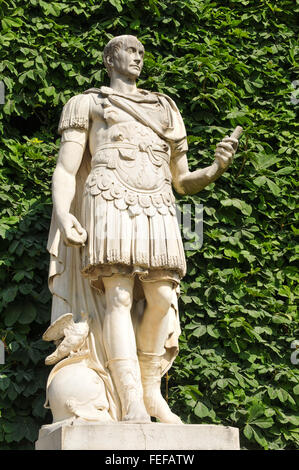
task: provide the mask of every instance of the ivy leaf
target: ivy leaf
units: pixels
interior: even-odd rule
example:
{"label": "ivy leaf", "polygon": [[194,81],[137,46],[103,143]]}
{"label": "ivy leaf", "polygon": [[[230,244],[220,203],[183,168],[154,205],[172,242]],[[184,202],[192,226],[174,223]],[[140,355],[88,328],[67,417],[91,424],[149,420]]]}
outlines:
{"label": "ivy leaf", "polygon": [[36,313],[36,308],[32,302],[26,302],[25,304],[24,302],[23,310],[19,318],[19,323],[23,325],[29,324],[35,319],[37,312]]}
{"label": "ivy leaf", "polygon": [[260,430],[252,428],[253,434],[254,437],[256,441],[259,445],[265,449],[267,449],[267,442],[265,438],[260,431]]}
{"label": "ivy leaf", "polygon": [[6,434],[7,432],[6,439],[7,442],[14,442],[12,441],[20,442],[25,436],[29,441],[34,442],[37,438],[37,436],[39,427],[37,423],[30,417],[20,417],[16,421],[6,424],[5,428]]}
{"label": "ivy leaf", "polygon": [[5,391],[9,388],[10,384],[10,379],[4,374],[0,374],[0,390],[4,392]]}
{"label": "ivy leaf", "polygon": [[266,180],[268,186],[271,191],[275,196],[279,196],[280,192],[280,190],[279,186],[274,183],[273,181],[268,178]]}
{"label": "ivy leaf", "polygon": [[14,300],[16,296],[18,291],[18,287],[16,286],[9,286],[2,291],[2,296],[3,300],[5,303],[9,303],[13,301]]}
{"label": "ivy leaf", "polygon": [[5,312],[5,318],[4,318],[6,327],[9,327],[15,324],[18,320],[22,312],[23,308],[23,307],[21,302],[14,302],[10,304],[9,304]]}
{"label": "ivy leaf", "polygon": [[248,423],[251,423],[259,417],[264,414],[264,407],[261,405],[257,403],[255,403],[249,408],[248,413]]}
{"label": "ivy leaf", "polygon": [[260,187],[265,184],[267,180],[266,176],[260,176],[256,178],[253,181],[253,182],[256,186]]}
{"label": "ivy leaf", "polygon": [[278,399],[282,402],[285,402],[288,398],[288,393],[283,389],[281,388],[277,390],[277,395]]}
{"label": "ivy leaf", "polygon": [[251,440],[253,435],[253,431],[252,427],[248,424],[246,424],[246,426],[244,428],[243,432],[245,436],[248,440]]}
{"label": "ivy leaf", "polygon": [[192,335],[196,337],[200,337],[207,333],[207,327],[205,325],[201,325],[195,329],[192,334]]}
{"label": "ivy leaf", "polygon": [[261,428],[268,428],[272,426],[274,422],[272,418],[271,417],[267,417],[263,416],[265,417],[261,417],[250,422],[251,425],[255,425]]}
{"label": "ivy leaf", "polygon": [[210,412],[208,408],[202,402],[198,402],[194,410],[195,415],[201,418],[203,418],[209,416]]}
{"label": "ivy leaf", "polygon": [[3,30],[5,30],[16,27],[17,28],[21,27],[23,25],[23,21],[19,18],[15,17],[6,17],[1,20]]}
{"label": "ivy leaf", "polygon": [[211,336],[215,338],[219,338],[220,337],[220,333],[219,329],[218,329],[212,325],[207,325],[207,333]]}
{"label": "ivy leaf", "polygon": [[276,155],[270,155],[263,152],[257,155],[256,155],[252,161],[254,164],[257,170],[260,170],[268,168],[281,161],[281,158],[276,157]]}
{"label": "ivy leaf", "polygon": [[120,0],[109,0],[109,3],[115,7],[119,13],[123,10],[122,5]]}
{"label": "ivy leaf", "polygon": [[233,206],[239,209],[245,215],[249,215],[252,213],[252,209],[251,206],[244,201],[234,198],[236,199],[226,199],[221,201],[221,204],[226,207]]}

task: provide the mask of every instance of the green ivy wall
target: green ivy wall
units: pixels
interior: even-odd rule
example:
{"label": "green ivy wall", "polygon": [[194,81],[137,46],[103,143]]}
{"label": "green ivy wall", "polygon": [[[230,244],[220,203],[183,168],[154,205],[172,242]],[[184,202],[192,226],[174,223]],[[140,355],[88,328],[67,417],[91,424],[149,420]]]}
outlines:
{"label": "green ivy wall", "polygon": [[180,198],[180,204],[204,204],[204,238],[201,250],[187,252],[188,274],[182,283],[180,310],[183,331],[180,343],[180,354],[170,372],[168,383],[169,403],[186,423],[213,423],[239,427],[242,449],[295,449],[299,447],[298,410],[298,356],[293,348],[298,330],[296,307],[295,181],[297,124],[296,119],[296,82],[298,78],[296,12],[296,2],[289,0],[243,0],[237,1],[179,0],[89,0],[60,2],[5,0],[0,3],[2,29],[0,37],[0,78],[5,84],[5,104],[0,105],[0,280],[0,338],[5,345],[5,364],[0,366],[0,449],[32,449],[39,427],[52,419],[44,408],[45,384],[49,369],[44,366],[44,358],[49,352],[49,345],[40,339],[50,320],[50,296],[47,286],[48,257],[46,243],[51,211],[50,185],[59,145],[57,126],[62,106],[72,96],[92,86],[109,85],[101,54],[104,46],[111,37],[125,33],[137,35],[146,48],[145,64],[139,87],[168,94],[176,101],[184,118],[188,135],[190,169],[211,164],[216,143],[239,123],[245,129],[235,161],[223,177],[196,196]]}

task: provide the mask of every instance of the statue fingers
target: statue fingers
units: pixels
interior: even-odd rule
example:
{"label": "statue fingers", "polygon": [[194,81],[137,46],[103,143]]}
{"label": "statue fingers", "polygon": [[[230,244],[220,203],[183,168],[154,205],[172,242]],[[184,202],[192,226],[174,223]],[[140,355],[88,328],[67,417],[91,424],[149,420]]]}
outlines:
{"label": "statue fingers", "polygon": [[80,223],[79,222],[76,218],[76,217],[72,215],[72,222],[73,226],[77,231],[79,234],[83,234],[84,230]]}
{"label": "statue fingers", "polygon": [[229,158],[230,157],[226,156],[221,152],[216,151],[215,153],[215,157],[221,160],[222,161],[226,162]]}
{"label": "statue fingers", "polygon": [[222,148],[233,154],[235,153],[235,149],[231,143],[222,141],[218,144],[217,148],[218,147]]}
{"label": "statue fingers", "polygon": [[232,157],[232,152],[230,151],[228,151],[223,148],[219,145],[218,145],[216,149],[215,154],[216,156],[216,152],[217,153],[223,156],[228,158]]}
{"label": "statue fingers", "polygon": [[82,245],[84,246],[85,243],[87,239],[87,232],[84,228],[83,231],[81,238],[82,240]]}
{"label": "statue fingers", "polygon": [[65,245],[69,247],[77,246],[81,246],[82,244],[80,240],[80,242],[78,241],[73,240],[75,239],[69,238],[65,238],[64,241]]}
{"label": "statue fingers", "polygon": [[235,150],[237,148],[239,143],[238,139],[237,139],[233,137],[225,136],[222,141],[223,142],[232,144]]}
{"label": "statue fingers", "polygon": [[84,242],[85,241],[81,235],[79,235],[77,231],[73,228],[70,229],[66,228],[64,238],[65,244],[68,246],[81,246]]}
{"label": "statue fingers", "polygon": [[225,168],[229,166],[232,160],[232,157],[227,157],[223,155],[223,154],[219,152],[215,152],[215,157],[219,164],[221,168]]}
{"label": "statue fingers", "polygon": [[[84,229],[74,215],[73,217],[72,215],[72,227],[73,231],[75,230],[79,235],[79,243],[84,245],[87,239],[87,233],[85,229]],[[75,237],[76,239],[77,241],[77,237]]]}

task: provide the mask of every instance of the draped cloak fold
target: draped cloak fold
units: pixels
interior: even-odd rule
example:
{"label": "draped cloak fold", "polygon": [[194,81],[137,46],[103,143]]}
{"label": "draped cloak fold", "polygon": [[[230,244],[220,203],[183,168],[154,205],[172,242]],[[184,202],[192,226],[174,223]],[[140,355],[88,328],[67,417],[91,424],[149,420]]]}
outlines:
{"label": "draped cloak fold", "polygon": [[[49,279],[49,288],[52,294],[52,306],[51,323],[67,312],[72,312],[75,320],[79,321],[83,312],[88,315],[90,328],[89,345],[93,367],[104,381],[112,419],[119,420],[121,415],[121,406],[108,369],[106,365],[107,361],[102,338],[102,330],[105,311],[105,295],[92,287],[90,281],[81,275],[81,264],[80,247],[67,247],[63,242],[53,210],[47,248],[50,254]],[[89,130],[91,98],[96,104],[100,97],[105,97],[112,103],[128,113],[144,125],[149,127],[171,146],[171,158],[187,151],[187,144],[185,128],[182,118],[174,102],[168,97],[159,93],[150,93],[139,89],[140,96],[123,95],[106,86],[99,89],[90,89],[83,94],[72,97],[63,108],[58,130],[60,134],[67,129],[76,128]],[[173,292],[173,298],[169,313],[169,331],[165,346],[165,351],[162,362],[162,376],[170,368],[178,352],[178,338],[180,334],[180,328],[178,310],[178,287]],[[82,198],[85,182],[91,170],[91,158],[88,142],[76,178],[76,192],[71,207],[71,213],[81,222],[81,212]],[[139,320],[144,310],[144,299],[134,301],[131,314],[135,332]],[[158,102],[163,110],[163,120],[159,121],[151,112],[151,106]]]}

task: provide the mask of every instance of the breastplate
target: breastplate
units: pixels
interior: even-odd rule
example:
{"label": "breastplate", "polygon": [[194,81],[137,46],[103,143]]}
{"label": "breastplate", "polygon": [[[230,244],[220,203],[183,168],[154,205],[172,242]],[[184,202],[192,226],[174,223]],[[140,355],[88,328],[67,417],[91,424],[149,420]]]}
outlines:
{"label": "breastplate", "polygon": [[105,200],[114,200],[115,206],[120,209],[128,208],[132,215],[136,215],[143,210],[148,215],[154,215],[156,211],[165,214],[169,211],[175,214],[174,199],[171,186],[171,174],[169,166],[170,158],[170,146],[156,134],[153,130],[134,120],[119,122],[113,121],[105,132],[105,142],[101,140],[95,147],[91,163],[92,169],[86,183],[86,189],[94,196],[101,194]]}
{"label": "breastplate", "polygon": [[100,165],[115,170],[115,177],[119,179],[119,182],[133,190],[143,191],[156,190],[162,186],[165,181],[171,183],[171,174],[169,170],[170,152],[169,145],[158,136],[149,128],[138,122],[134,121],[116,123],[109,127],[106,132],[106,143],[100,143],[96,147],[92,160],[92,168]]}

